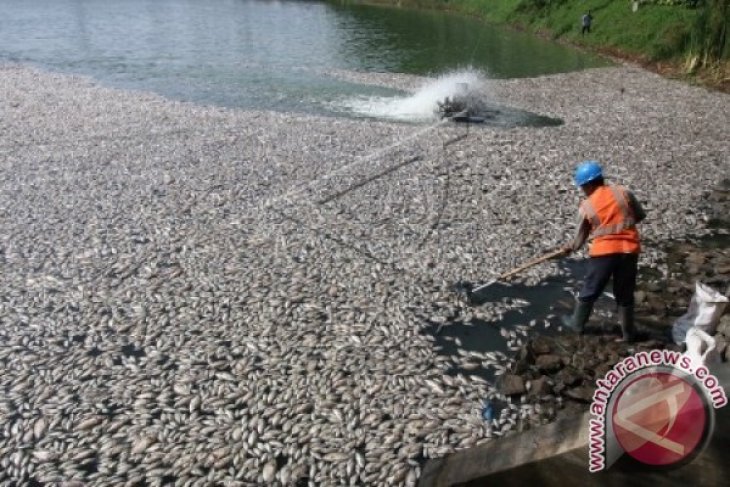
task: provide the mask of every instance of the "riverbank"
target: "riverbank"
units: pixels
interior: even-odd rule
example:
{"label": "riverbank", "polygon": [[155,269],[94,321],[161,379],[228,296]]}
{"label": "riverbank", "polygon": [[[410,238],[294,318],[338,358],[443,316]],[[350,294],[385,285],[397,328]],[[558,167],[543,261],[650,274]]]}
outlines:
{"label": "riverbank", "polygon": [[[697,33],[692,29],[702,11],[698,8],[689,8],[683,5],[667,5],[644,2],[637,2],[638,8],[634,12],[632,2],[604,2],[597,0],[582,1],[572,0],[551,4],[535,0],[368,0],[364,3],[427,9],[443,10],[475,16],[488,22],[511,27],[562,43],[599,53],[620,62],[629,62],[667,77],[725,92],[730,92],[730,53],[726,52],[723,60],[703,66],[698,65],[699,58],[691,46],[697,39]],[[591,33],[581,34],[581,17],[589,9],[593,18]]]}
{"label": "riverbank", "polygon": [[[493,348],[519,347],[533,317],[522,299],[500,299],[475,307],[465,305],[450,287],[457,280],[479,281],[563,243],[570,234],[580,196],[570,180],[576,161],[600,158],[611,178],[631,187],[648,209],[644,238],[654,242],[709,234],[706,198],[728,169],[726,128],[730,125],[730,98],[625,66],[526,79],[494,80],[485,95],[511,106],[564,120],[556,127],[477,128],[452,125],[427,126],[210,107],[172,101],[153,94],[108,89],[82,77],[58,75],[18,65],[0,66],[0,318],[0,419],[7,433],[0,437],[0,481],[119,486],[124,483],[335,484],[415,484],[425,460],[500,438],[514,430],[522,410],[514,403],[490,426],[480,417],[484,399],[500,391],[477,371],[505,371],[510,365],[507,354],[473,355],[476,344],[464,340],[449,355],[434,343],[432,324],[494,328]],[[555,263],[531,269],[518,282],[532,287],[566,272]],[[642,256],[641,267],[669,276],[663,247],[650,245]],[[349,77],[387,85],[413,85],[415,77],[351,72]],[[525,321],[500,331],[500,318],[507,312],[523,313]]]}

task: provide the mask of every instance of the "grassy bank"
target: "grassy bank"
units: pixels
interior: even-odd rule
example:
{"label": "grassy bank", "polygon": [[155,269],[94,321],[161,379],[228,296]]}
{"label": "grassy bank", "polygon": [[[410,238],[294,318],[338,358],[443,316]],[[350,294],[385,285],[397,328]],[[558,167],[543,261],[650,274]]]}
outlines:
{"label": "grassy bank", "polygon": [[[662,3],[682,0],[653,0],[641,3],[635,11],[630,0],[375,0],[375,3],[385,3],[418,8],[443,9],[474,15],[494,23],[509,25],[557,40],[640,63],[663,74],[699,82],[730,92],[730,35],[728,21],[730,0],[701,0],[697,7],[691,8],[684,4],[668,5]],[[581,35],[581,16],[589,9],[594,18],[590,34]]]}

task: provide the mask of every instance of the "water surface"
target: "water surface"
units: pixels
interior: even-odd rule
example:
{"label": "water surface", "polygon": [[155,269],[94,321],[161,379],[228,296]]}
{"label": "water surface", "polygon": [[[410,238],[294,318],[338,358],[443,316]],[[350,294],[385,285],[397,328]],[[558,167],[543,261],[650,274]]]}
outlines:
{"label": "water surface", "polygon": [[0,0],[0,61],[26,62],[56,71],[85,74],[112,86],[151,91],[176,99],[231,107],[256,108],[326,114],[349,112],[346,101],[356,96],[399,96],[399,91],[342,81],[331,74],[342,71],[441,74],[471,65],[494,77],[521,77],[582,69],[605,64],[601,59],[560,45],[451,14],[358,5],[297,1],[210,0]]}

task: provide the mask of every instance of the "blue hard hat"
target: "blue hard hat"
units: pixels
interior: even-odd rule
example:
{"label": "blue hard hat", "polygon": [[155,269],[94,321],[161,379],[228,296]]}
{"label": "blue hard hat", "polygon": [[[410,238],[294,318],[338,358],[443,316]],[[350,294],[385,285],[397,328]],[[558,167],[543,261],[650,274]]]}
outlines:
{"label": "blue hard hat", "polygon": [[593,160],[589,160],[581,163],[576,169],[574,178],[576,186],[582,186],[602,177],[602,169],[598,162]]}

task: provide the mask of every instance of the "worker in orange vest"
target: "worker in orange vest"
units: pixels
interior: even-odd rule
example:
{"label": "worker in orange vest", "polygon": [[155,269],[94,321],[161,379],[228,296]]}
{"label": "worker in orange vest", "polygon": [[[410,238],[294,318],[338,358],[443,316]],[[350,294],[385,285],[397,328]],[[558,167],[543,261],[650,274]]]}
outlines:
{"label": "worker in orange vest", "polygon": [[633,194],[621,186],[607,185],[604,181],[601,166],[595,161],[585,161],[578,166],[575,173],[575,184],[580,187],[587,197],[581,204],[579,210],[580,222],[577,233],[572,243],[564,247],[564,254],[568,255],[581,247],[590,236],[592,240],[589,250],[588,270],[572,316],[563,316],[563,322],[568,328],[583,334],[584,327],[590,316],[595,302],[602,293],[609,279],[613,278],[613,289],[622,330],[623,338],[616,341],[632,342],[635,338],[634,315],[634,293],[636,281],[638,256],[641,250],[639,234],[635,226],[646,217],[645,212]]}

